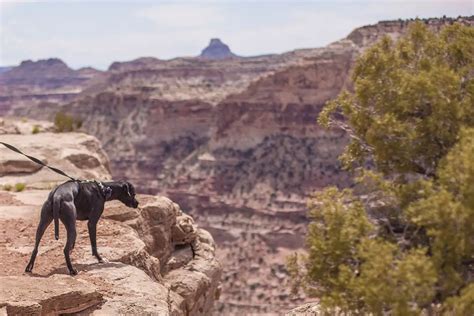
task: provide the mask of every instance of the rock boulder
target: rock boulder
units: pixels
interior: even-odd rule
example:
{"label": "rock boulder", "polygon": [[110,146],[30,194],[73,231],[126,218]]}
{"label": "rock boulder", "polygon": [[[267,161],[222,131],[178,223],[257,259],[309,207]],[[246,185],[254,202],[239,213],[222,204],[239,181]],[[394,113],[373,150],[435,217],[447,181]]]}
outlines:
{"label": "rock boulder", "polygon": [[7,315],[54,315],[78,312],[97,305],[103,301],[103,297],[94,286],[84,281],[75,279],[65,275],[54,275],[48,278],[44,278],[24,276],[4,276],[0,277],[0,308],[5,306]]}
{"label": "rock boulder", "polygon": [[[99,142],[95,137],[81,133],[55,133],[48,132],[35,134],[3,134],[1,140],[16,147],[26,154],[38,158],[49,165],[60,169],[73,177],[81,179],[93,179],[106,180],[111,178],[109,167],[109,161]],[[31,161],[27,158],[0,145],[0,185],[22,183],[26,183],[29,188],[48,188],[55,184],[66,181],[66,178]]]}

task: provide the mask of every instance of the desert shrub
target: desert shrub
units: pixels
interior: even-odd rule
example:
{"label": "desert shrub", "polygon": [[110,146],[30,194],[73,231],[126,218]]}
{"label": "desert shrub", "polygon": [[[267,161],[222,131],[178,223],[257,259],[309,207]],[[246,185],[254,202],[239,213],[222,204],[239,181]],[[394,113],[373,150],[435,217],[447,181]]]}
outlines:
{"label": "desert shrub", "polygon": [[79,119],[76,119],[75,124],[76,122],[76,128],[79,129],[82,127],[83,121]]}
{"label": "desert shrub", "polygon": [[20,192],[22,191],[26,188],[26,184],[24,183],[16,183],[14,187],[14,191],[16,192]]}
{"label": "desert shrub", "polygon": [[6,184],[2,186],[2,189],[6,191],[11,191],[13,187],[11,186],[13,185],[7,184]]}
{"label": "desert shrub", "polygon": [[289,269],[294,277],[296,288],[303,288],[311,295],[319,297],[323,308],[328,312],[338,310],[344,313],[381,315],[387,313],[398,315],[418,314],[424,310],[463,315],[473,311],[474,241],[474,111],[474,28],[457,24],[447,26],[439,33],[431,32],[424,24],[416,22],[410,27],[407,34],[395,44],[388,36],[369,49],[357,60],[352,77],[354,85],[353,91],[344,91],[325,107],[319,118],[321,125],[345,128],[352,140],[341,157],[345,167],[356,172],[360,188],[365,189],[364,196],[356,195],[352,191],[329,188],[313,197],[309,205],[310,222],[307,239],[308,256],[289,258]]}
{"label": "desert shrub", "polygon": [[40,131],[40,126],[38,125],[34,125],[32,129],[32,134],[38,134]]}
{"label": "desert shrub", "polygon": [[82,127],[82,120],[73,117],[69,115],[62,112],[58,112],[55,116],[54,122],[56,130],[56,131],[60,133],[65,132],[71,132],[76,130]]}

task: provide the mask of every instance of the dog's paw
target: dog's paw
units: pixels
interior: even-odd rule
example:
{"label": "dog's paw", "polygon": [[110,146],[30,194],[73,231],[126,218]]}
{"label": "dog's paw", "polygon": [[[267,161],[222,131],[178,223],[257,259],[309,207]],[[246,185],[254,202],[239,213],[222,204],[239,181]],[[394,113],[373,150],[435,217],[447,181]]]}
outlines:
{"label": "dog's paw", "polygon": [[77,270],[75,269],[71,269],[70,271],[69,269],[69,274],[72,276],[74,276],[78,274]]}

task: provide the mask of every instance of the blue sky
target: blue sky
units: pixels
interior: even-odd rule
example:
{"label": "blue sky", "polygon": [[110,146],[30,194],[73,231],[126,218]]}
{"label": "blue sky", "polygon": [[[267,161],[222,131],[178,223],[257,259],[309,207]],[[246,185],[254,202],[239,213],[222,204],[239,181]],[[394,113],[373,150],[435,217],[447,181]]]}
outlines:
{"label": "blue sky", "polygon": [[88,66],[105,69],[114,61],[124,61],[145,56],[167,59],[179,56],[196,56],[208,43],[210,38],[219,37],[230,46],[234,53],[245,56],[273,53],[280,53],[298,48],[319,47],[344,37],[356,27],[389,19],[442,16],[474,15],[474,1],[456,0],[435,1],[423,0],[404,1],[400,0],[350,1],[335,0],[315,1],[223,1],[67,1],[16,1],[0,0],[0,65],[15,65],[26,59],[34,60],[58,56],[73,68]]}

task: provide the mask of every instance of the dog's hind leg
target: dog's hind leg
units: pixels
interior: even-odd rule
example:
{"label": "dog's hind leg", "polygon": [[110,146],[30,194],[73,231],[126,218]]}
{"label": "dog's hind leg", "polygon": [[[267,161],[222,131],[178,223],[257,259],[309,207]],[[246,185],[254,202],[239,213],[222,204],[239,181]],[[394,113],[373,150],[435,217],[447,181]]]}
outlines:
{"label": "dog's hind leg", "polygon": [[48,202],[47,202],[43,205],[40,217],[40,222],[37,228],[35,245],[29,262],[25,270],[25,272],[31,272],[34,266],[35,260],[37,255],[40,242],[43,235],[45,231],[50,224],[52,222],[53,218]]}
{"label": "dog's hind leg", "polygon": [[70,254],[75,244],[76,236],[77,236],[76,229],[76,212],[74,204],[71,202],[66,202],[62,211],[60,219],[65,226],[67,233],[67,239],[66,244],[64,249],[64,253],[66,264],[68,268],[70,275],[76,275],[77,271],[73,268],[70,257]]}
{"label": "dog's hind leg", "polygon": [[93,220],[89,220],[88,225],[89,235],[91,244],[92,254],[93,255],[96,257],[99,263],[103,263],[104,262],[103,258],[99,255],[97,248],[96,237],[97,221]]}

